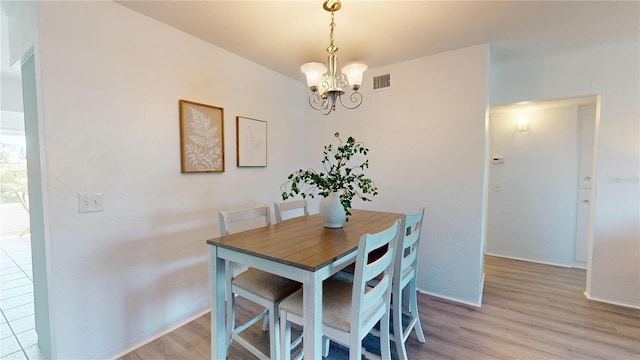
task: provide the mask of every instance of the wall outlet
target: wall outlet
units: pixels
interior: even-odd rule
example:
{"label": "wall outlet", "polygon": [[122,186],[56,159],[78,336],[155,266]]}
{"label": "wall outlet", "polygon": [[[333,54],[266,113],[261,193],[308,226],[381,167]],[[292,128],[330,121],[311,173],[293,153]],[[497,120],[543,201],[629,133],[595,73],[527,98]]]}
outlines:
{"label": "wall outlet", "polygon": [[78,194],[78,213],[96,212],[103,211],[103,193],[94,193],[92,194]]}

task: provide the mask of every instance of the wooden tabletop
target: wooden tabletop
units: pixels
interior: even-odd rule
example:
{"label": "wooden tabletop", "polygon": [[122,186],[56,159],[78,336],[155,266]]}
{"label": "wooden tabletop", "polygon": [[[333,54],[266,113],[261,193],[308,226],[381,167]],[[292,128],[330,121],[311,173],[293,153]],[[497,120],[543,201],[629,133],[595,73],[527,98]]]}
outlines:
{"label": "wooden tabletop", "polygon": [[280,223],[245,231],[238,233],[213,239],[207,240],[208,244],[237,251],[293,266],[307,270],[314,271],[348,254],[356,249],[360,238],[363,234],[380,232],[393,225],[394,221],[401,219],[404,214],[351,209],[352,215],[342,228],[338,229],[325,228],[319,215],[304,216],[286,220]]}

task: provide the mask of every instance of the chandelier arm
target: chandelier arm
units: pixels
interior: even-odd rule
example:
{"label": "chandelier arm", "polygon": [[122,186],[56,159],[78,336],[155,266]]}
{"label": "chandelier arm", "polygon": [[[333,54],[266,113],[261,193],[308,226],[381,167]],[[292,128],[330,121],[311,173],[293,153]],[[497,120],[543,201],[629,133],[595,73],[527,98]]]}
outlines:
{"label": "chandelier arm", "polygon": [[344,103],[342,99],[342,96],[339,96],[340,102],[342,106],[348,109],[353,109],[357,108],[362,104],[363,98],[362,94],[356,91],[354,91],[349,95],[350,104],[353,104],[353,106],[349,106]]}
{"label": "chandelier arm", "polygon": [[318,92],[314,92],[309,95],[309,96],[308,100],[311,107],[316,110],[321,110],[321,111],[325,110],[330,107],[328,105],[329,101],[325,97],[324,100]]}

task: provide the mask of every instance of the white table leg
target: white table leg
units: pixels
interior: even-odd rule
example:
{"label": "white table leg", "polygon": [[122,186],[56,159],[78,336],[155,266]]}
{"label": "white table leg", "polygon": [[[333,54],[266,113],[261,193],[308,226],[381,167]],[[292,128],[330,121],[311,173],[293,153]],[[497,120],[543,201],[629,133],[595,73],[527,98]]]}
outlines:
{"label": "white table leg", "polygon": [[217,257],[217,246],[210,246],[210,279],[211,283],[210,290],[211,316],[211,360],[217,360],[225,359],[227,351],[225,320],[225,261]]}
{"label": "white table leg", "polygon": [[305,340],[303,344],[304,359],[322,359],[322,281],[315,273],[307,271],[303,277],[303,312],[304,326],[303,328]]}

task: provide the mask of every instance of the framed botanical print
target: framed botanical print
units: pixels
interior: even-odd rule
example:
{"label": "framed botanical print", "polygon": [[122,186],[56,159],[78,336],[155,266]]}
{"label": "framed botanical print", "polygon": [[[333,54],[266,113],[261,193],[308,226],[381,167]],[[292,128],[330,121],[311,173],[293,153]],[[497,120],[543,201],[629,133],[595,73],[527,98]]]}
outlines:
{"label": "framed botanical print", "polygon": [[183,173],[218,172],[224,172],[224,142],[223,119],[223,108],[207,105],[185,100],[179,100],[180,112],[181,167]]}
{"label": "framed botanical print", "polygon": [[237,167],[267,167],[267,122],[260,120],[237,116],[236,119],[236,125]]}

